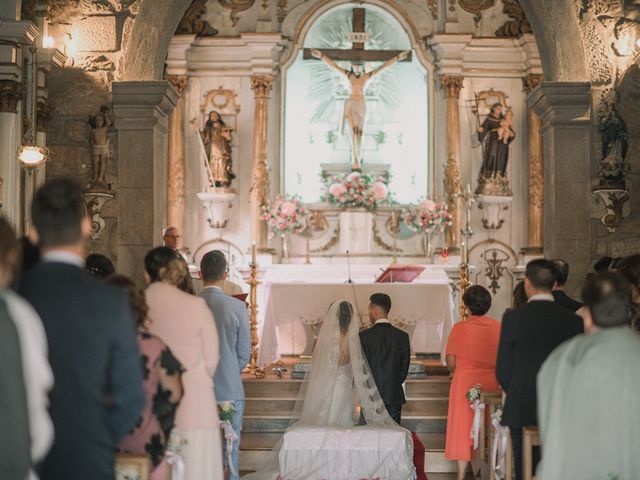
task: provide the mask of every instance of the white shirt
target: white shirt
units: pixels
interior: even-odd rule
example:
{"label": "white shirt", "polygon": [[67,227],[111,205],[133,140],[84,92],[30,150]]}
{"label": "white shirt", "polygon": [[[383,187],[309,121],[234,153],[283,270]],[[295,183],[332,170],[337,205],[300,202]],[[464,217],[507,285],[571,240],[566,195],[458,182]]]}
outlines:
{"label": "white shirt", "polygon": [[62,250],[50,250],[43,255],[43,261],[48,262],[55,262],[69,264],[78,267],[82,269],[85,267],[85,259],[80,256],[70,252]]}
{"label": "white shirt", "polygon": [[[9,314],[18,331],[23,368],[24,383],[27,398],[31,443],[31,457],[33,462],[37,463],[43,460],[50,448],[53,440],[53,426],[48,411],[48,393],[53,386],[54,380],[48,360],[48,350],[46,334],[40,318],[30,304],[10,290],[1,290],[0,296],[5,300]],[[31,479],[38,478],[31,472]]]}
{"label": "white shirt", "polygon": [[553,295],[551,294],[546,294],[542,293],[544,294],[537,294],[533,295],[529,298],[527,302],[529,303],[533,301],[551,301],[551,302],[555,301]]}
{"label": "white shirt", "polygon": [[388,319],[384,318],[382,319],[377,319],[379,320],[375,321],[375,324],[382,324],[384,323],[389,324],[391,323]]}

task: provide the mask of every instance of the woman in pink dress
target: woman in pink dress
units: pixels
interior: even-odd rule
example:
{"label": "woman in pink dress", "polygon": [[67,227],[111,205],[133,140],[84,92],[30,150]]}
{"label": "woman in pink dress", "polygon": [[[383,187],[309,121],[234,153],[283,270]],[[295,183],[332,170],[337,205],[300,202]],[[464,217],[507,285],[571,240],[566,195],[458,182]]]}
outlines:
{"label": "woman in pink dress", "polygon": [[484,287],[476,285],[468,288],[463,295],[463,301],[470,313],[469,320],[455,324],[448,339],[446,351],[446,364],[454,372],[450,390],[447,424],[445,456],[450,460],[456,460],[458,464],[458,480],[464,479],[468,463],[472,458],[473,442],[470,436],[473,418],[473,411],[466,396],[467,392],[476,384],[480,384],[483,391],[494,391],[500,389],[495,374],[495,370],[500,331],[500,322],[485,315],[491,307],[491,295]]}
{"label": "woman in pink dress", "polygon": [[143,386],[146,400],[140,421],[134,431],[125,437],[119,445],[119,451],[134,454],[145,454],[150,457],[151,469],[150,480],[169,480],[169,469],[165,456],[165,452],[170,433],[174,426],[175,413],[183,393],[181,380],[182,366],[164,342],[147,331],[148,311],[144,292],[129,278],[119,275],[112,275],[105,282],[124,288],[129,294],[131,303],[137,322],[137,336],[143,368]]}

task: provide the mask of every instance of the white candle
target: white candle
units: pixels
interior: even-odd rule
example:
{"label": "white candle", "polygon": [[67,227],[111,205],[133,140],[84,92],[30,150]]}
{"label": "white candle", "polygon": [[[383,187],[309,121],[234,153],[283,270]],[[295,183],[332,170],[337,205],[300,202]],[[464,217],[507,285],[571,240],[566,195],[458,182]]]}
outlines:
{"label": "white candle", "polygon": [[256,265],[256,242],[254,241],[252,241],[251,254],[251,259],[252,265]]}

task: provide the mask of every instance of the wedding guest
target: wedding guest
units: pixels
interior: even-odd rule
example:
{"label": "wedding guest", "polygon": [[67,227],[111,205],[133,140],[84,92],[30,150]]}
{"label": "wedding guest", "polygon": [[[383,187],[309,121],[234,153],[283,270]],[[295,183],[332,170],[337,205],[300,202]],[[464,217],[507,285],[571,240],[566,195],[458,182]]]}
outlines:
{"label": "wedding guest", "polygon": [[637,453],[637,447],[640,442],[640,411],[637,407],[640,390],[637,367],[640,362],[640,337],[628,327],[630,289],[627,281],[618,273],[604,272],[595,275],[584,288],[583,298],[595,325],[592,333],[578,336],[562,344],[545,361],[538,376],[538,408],[543,455],[536,477],[542,480],[571,479],[604,479],[609,478],[628,479],[637,478],[640,470],[640,457]]}
{"label": "wedding guest", "polygon": [[512,305],[511,309],[516,309],[526,304],[527,302],[527,296],[524,287],[524,281],[520,280],[515,286],[513,290],[512,297]]}
{"label": "wedding guest", "polygon": [[177,256],[168,262],[166,266],[160,270],[160,280],[168,283],[174,285],[182,291],[195,296],[195,289],[186,262],[176,253]]}
{"label": "wedding guest", "polygon": [[470,436],[474,413],[465,394],[476,384],[480,384],[483,391],[491,391],[500,390],[495,374],[495,368],[500,332],[500,322],[486,315],[491,307],[491,294],[483,286],[475,285],[468,288],[463,295],[463,301],[471,315],[467,321],[455,324],[449,336],[446,349],[446,364],[454,372],[450,389],[447,422],[445,455],[447,459],[457,461],[458,472],[457,479],[463,480],[472,455],[473,441]]}
{"label": "wedding guest", "polygon": [[[200,270],[204,285],[200,292],[200,296],[205,299],[214,317],[220,341],[220,362],[214,378],[217,402],[230,401],[234,407],[231,423],[237,437],[233,443],[231,452],[227,452],[226,443],[223,443],[225,464],[231,471],[230,479],[235,480],[239,479],[239,448],[244,406],[244,393],[241,374],[249,360],[251,345],[248,314],[247,307],[245,303],[224,293],[222,287],[226,279],[227,262],[223,253],[217,250],[206,253],[202,258],[200,264]],[[229,457],[231,461],[231,466],[227,465]]]}
{"label": "wedding guest", "polygon": [[[31,306],[9,288],[12,282],[13,273],[17,266],[19,244],[11,227],[5,219],[0,218],[0,298],[16,328],[19,340],[15,348],[19,348],[22,360],[21,365],[9,364],[24,375],[23,381],[27,408],[32,466],[36,465],[43,460],[53,441],[53,426],[48,411],[48,394],[53,384],[53,377],[47,357],[47,340],[41,320]],[[11,388],[2,382],[2,395],[9,394]],[[4,346],[10,353],[14,347]],[[4,431],[13,431],[9,428],[3,425]],[[32,471],[30,479],[37,478]],[[17,446],[22,445],[21,440],[17,440]],[[16,419],[20,419],[20,414],[16,412]],[[21,394],[20,386],[15,393]],[[16,434],[21,431],[17,427]],[[5,450],[0,446],[0,452]],[[16,476],[12,478],[27,478]],[[10,454],[13,450],[8,448]]]}
{"label": "wedding guest", "polygon": [[177,252],[179,243],[181,236],[177,228],[173,226],[168,226],[163,230],[162,234],[163,242],[163,246],[167,247]]}
{"label": "wedding guest", "polygon": [[106,283],[124,289],[127,293],[135,317],[140,358],[143,366],[143,384],[146,400],[142,416],[135,429],[120,442],[119,451],[136,454],[149,455],[152,469],[149,480],[164,480],[168,478],[169,468],[165,455],[167,444],[175,423],[175,414],[183,392],[181,379],[182,367],[169,348],[160,338],[149,333],[149,325],[150,321],[144,291],[129,278],[121,275],[112,275],[106,279]]}
{"label": "wedding guest", "polygon": [[582,304],[567,295],[564,290],[569,274],[569,264],[563,260],[557,259],[553,260],[556,270],[556,281],[552,292],[555,302],[561,306],[572,312],[575,312],[581,308]]}
{"label": "wedding guest", "polygon": [[[578,316],[555,303],[551,292],[556,280],[556,269],[551,261],[544,259],[537,259],[529,262],[526,267],[524,285],[528,303],[520,308],[506,312],[502,321],[496,368],[496,375],[500,385],[507,394],[502,415],[502,424],[510,428],[516,474],[518,480],[523,479],[522,444],[522,427],[537,425],[536,404],[536,376],[541,365],[549,354],[560,344],[571,337],[583,332],[583,322]],[[534,457],[534,468],[537,461]]]}
{"label": "wedding guest", "polygon": [[213,379],[219,360],[219,342],[214,320],[206,303],[203,299],[185,292],[162,278],[164,271],[177,256],[176,252],[166,247],[158,247],[148,252],[145,258],[145,276],[149,284],[146,293],[149,315],[152,320],[149,328],[151,333],[161,338],[170,348],[185,370],[182,377],[184,393],[176,414],[176,428],[182,432],[187,442],[182,452],[185,462],[185,480],[217,479],[222,478],[222,449]]}
{"label": "wedding guest", "polygon": [[32,217],[44,260],[32,269],[22,282],[21,291],[42,319],[48,339],[49,356],[55,379],[55,387],[50,394],[50,412],[55,430],[54,444],[42,466],[42,476],[46,479],[90,478],[94,480],[114,480],[114,453],[119,441],[135,426],[143,406],[142,375],[130,306],[125,294],[120,289],[105,285],[84,271],[85,243],[91,232],[91,224],[87,216],[80,185],[68,179],[57,179],[48,182],[37,191],[32,206]]}
{"label": "wedding guest", "polygon": [[389,414],[396,423],[401,424],[401,416],[402,406],[406,401],[403,388],[403,384],[408,374],[410,362],[410,340],[407,333],[393,326],[387,318],[391,309],[391,300],[389,296],[383,293],[375,293],[370,297],[369,310],[369,316],[374,326],[360,333],[362,348],[381,396]]}
{"label": "wedding guest", "polygon": [[631,296],[630,315],[629,322],[633,329],[640,332],[640,255],[631,255],[621,260],[617,266],[617,271],[624,276],[630,285],[631,291]]}
{"label": "wedding guest", "polygon": [[593,265],[593,269],[595,273],[605,272],[610,270],[613,263],[613,258],[608,256],[604,256],[594,263],[596,264]]}
{"label": "wedding guest", "polygon": [[101,254],[94,253],[87,256],[85,260],[85,270],[90,274],[98,279],[102,280],[115,273],[115,267],[109,258]]}

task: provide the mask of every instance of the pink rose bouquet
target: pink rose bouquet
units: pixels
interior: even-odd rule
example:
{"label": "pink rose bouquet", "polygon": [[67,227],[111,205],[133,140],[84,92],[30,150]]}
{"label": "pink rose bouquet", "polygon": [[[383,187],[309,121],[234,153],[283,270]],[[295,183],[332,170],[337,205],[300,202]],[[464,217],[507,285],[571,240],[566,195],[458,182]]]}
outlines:
{"label": "pink rose bouquet", "polygon": [[266,222],[269,229],[269,235],[271,239],[277,234],[290,233],[301,235],[306,229],[306,221],[307,211],[304,207],[300,199],[296,196],[282,196],[278,195],[269,206],[265,206],[261,219]]}
{"label": "pink rose bouquet", "polygon": [[403,210],[402,217],[403,223],[412,230],[417,233],[424,233],[427,235],[435,235],[443,231],[452,224],[452,218],[447,209],[447,205],[443,202],[435,202],[430,199],[425,199],[420,201],[417,206],[412,206]]}
{"label": "pink rose bouquet", "polygon": [[343,208],[363,208],[374,212],[378,206],[393,203],[393,199],[388,189],[388,181],[382,177],[365,174],[358,172],[353,172],[340,176],[335,176],[326,180],[324,192],[321,199],[331,205]]}

